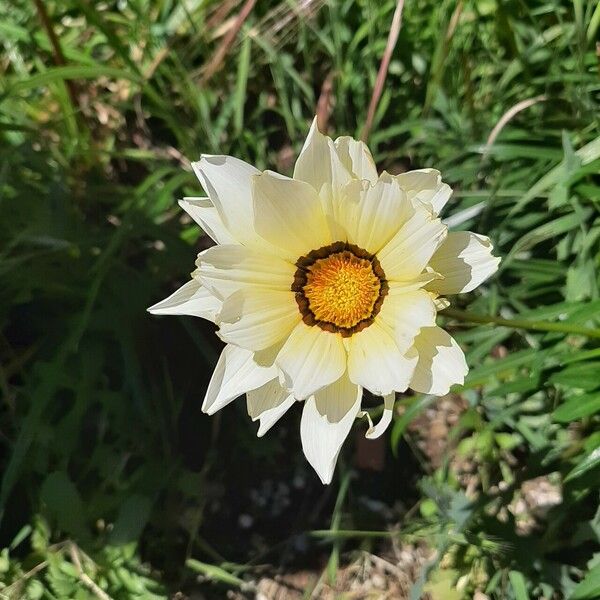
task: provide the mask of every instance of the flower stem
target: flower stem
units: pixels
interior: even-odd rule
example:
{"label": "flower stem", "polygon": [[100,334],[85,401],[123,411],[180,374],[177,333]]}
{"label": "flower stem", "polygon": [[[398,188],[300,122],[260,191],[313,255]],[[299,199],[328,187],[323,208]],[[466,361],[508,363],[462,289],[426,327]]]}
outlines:
{"label": "flower stem", "polygon": [[489,315],[480,315],[455,309],[446,309],[441,313],[442,315],[463,321],[475,323],[491,323],[516,329],[521,329],[537,331],[558,332],[582,335],[593,338],[600,338],[600,329],[589,328],[567,323],[560,323],[540,321],[530,321],[522,319],[505,319]]}

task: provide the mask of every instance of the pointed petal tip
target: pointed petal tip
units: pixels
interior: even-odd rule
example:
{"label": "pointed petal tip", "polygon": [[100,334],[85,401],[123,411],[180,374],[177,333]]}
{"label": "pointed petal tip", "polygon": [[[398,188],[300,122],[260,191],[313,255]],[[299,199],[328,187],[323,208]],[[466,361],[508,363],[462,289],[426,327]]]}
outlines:
{"label": "pointed petal tip", "polygon": [[325,467],[321,464],[315,464],[310,461],[308,461],[310,465],[319,479],[323,485],[330,485],[334,475],[335,471],[336,461],[330,468],[329,466]]}
{"label": "pointed petal tip", "polygon": [[170,297],[168,297],[146,308],[147,312],[153,315],[157,315],[172,314],[169,310],[170,304],[166,301],[170,299]]}
{"label": "pointed petal tip", "polygon": [[320,480],[323,485],[330,485],[333,477],[333,473],[324,475],[325,476],[322,475],[317,472],[317,476],[318,475]]}

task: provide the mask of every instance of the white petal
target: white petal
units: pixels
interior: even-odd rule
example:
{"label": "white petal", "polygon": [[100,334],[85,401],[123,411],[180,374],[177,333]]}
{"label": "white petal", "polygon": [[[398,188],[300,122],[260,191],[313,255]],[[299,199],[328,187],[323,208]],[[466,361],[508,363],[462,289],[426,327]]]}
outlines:
{"label": "white petal", "polygon": [[219,334],[223,340],[251,350],[262,350],[268,348],[287,336],[294,326],[301,318],[293,293],[255,288],[245,288],[235,292],[224,301],[222,309],[218,316]]}
{"label": "white petal", "polygon": [[231,345],[227,345],[222,352],[216,366],[209,384],[202,407],[202,411],[209,414],[213,414],[241,395],[263,385],[278,375],[275,367],[262,367],[256,364],[253,358],[253,352]]}
{"label": "white petal", "polygon": [[399,281],[408,281],[420,275],[427,265],[432,256],[447,235],[447,228],[438,218],[434,218],[426,209],[416,206],[412,217],[404,224],[396,234],[383,248],[378,254],[378,258],[388,279]]}
{"label": "white petal", "polygon": [[295,402],[295,398],[284,389],[279,382],[278,377],[254,390],[247,392],[247,407],[248,413],[253,421],[260,420],[259,429],[257,433],[258,437],[262,437],[285,413]]}
{"label": "white petal", "polygon": [[315,116],[304,145],[296,162],[293,175],[294,179],[303,181],[311,185],[317,192],[321,192],[323,185],[329,185],[335,194],[344,185],[352,179],[352,175],[341,162],[333,142],[328,136],[322,134],[317,127],[317,120]]}
{"label": "white petal", "polygon": [[407,172],[396,176],[398,181],[406,192],[409,199],[418,201],[430,205],[436,215],[439,214],[442,209],[448,201],[452,193],[452,189],[446,184],[442,182],[440,172],[434,169],[421,169]]}
{"label": "white petal", "polygon": [[[365,182],[361,188],[355,190],[356,186],[350,185],[344,188],[347,197],[340,207],[340,220],[345,226],[347,233],[348,241],[374,254],[380,250],[390,241],[403,225],[407,223],[415,211],[395,178],[384,172],[373,186]],[[351,194],[352,190],[358,192],[354,198]]]}
{"label": "white petal", "polygon": [[309,326],[300,321],[292,332],[276,358],[276,363],[282,371],[287,389],[291,391],[297,399],[304,399],[323,387],[339,379],[346,369],[346,351],[341,337],[337,334],[327,332],[316,326]]}
{"label": "white petal", "polygon": [[431,205],[435,214],[439,214],[448,202],[453,192],[452,188],[447,183],[441,183],[438,187],[434,189],[417,195],[417,198],[423,202]]}
{"label": "white petal", "polygon": [[392,420],[395,398],[395,392],[384,397],[384,410],[381,418],[377,424],[373,425],[372,419],[367,411],[361,411],[358,415],[359,418],[367,417],[369,427],[365,434],[366,439],[375,439],[381,436],[387,429]]}
{"label": "white petal", "polygon": [[179,204],[202,229],[207,234],[216,242],[220,244],[237,244],[236,240],[226,228],[216,208],[208,198],[191,198],[189,197],[179,201]]}
{"label": "white petal", "polygon": [[362,392],[361,388],[351,383],[345,374],[342,378],[318,392],[305,401],[301,422],[301,436],[303,451],[308,461],[315,470],[324,485],[330,483],[342,445],[349,433],[360,408]]}
{"label": "white petal", "polygon": [[342,163],[346,168],[350,172],[357,178],[363,180],[367,180],[372,183],[376,182],[378,178],[377,169],[370,151],[364,142],[355,140],[349,136],[341,136],[336,139],[334,143],[337,153]]}
{"label": "white petal", "polygon": [[301,256],[312,250],[328,244],[332,241],[320,200],[314,189],[306,183],[285,177],[272,172],[267,171],[253,178],[254,220],[257,233],[280,250],[280,253],[293,263]]}
{"label": "white petal", "polygon": [[394,339],[400,351],[405,352],[412,346],[415,338],[422,327],[434,326],[437,312],[435,304],[430,294],[425,290],[406,291],[402,285],[391,281],[388,294],[384,299],[379,316],[389,329],[394,332]]}
{"label": "white petal", "polygon": [[257,437],[263,437],[270,429],[289,409],[296,401],[293,395],[288,395],[282,403],[275,407],[262,413],[259,418],[259,428],[257,432]]}
{"label": "white petal", "polygon": [[430,266],[445,278],[428,283],[427,288],[440,294],[453,294],[471,291],[493,274],[498,268],[500,258],[492,256],[493,247],[491,241],[485,236],[469,232],[450,232],[447,237],[434,254],[430,261]]}
{"label": "white petal", "polygon": [[293,265],[272,254],[252,249],[239,245],[223,245],[210,248],[199,254],[197,262],[198,269],[197,274],[203,284],[221,298],[226,298],[234,292],[245,287],[252,286],[275,290],[290,291],[296,269]]}
{"label": "white petal", "polygon": [[468,367],[463,352],[455,340],[445,331],[437,326],[428,328],[423,328],[415,340],[414,348],[418,351],[419,358],[418,363],[409,386],[416,391],[440,396],[448,393],[453,384],[462,384],[468,371]]}
{"label": "white petal", "polygon": [[216,208],[225,227],[238,242],[253,246],[262,246],[266,245],[257,237],[253,227],[253,207],[251,191],[251,180],[253,176],[260,173],[256,168],[234,157],[224,156],[202,155],[201,159],[197,162],[192,163],[193,170]]}
{"label": "white petal", "polygon": [[329,230],[331,239],[335,241],[348,241],[348,236],[346,228],[347,222],[354,218],[363,189],[368,183],[365,181],[353,179],[340,188],[335,190],[328,184],[324,184],[319,195]]}
{"label": "white petal", "polygon": [[149,313],[161,315],[188,315],[201,317],[214,322],[216,313],[221,309],[221,301],[216,297],[195,278],[185,284],[165,299],[148,308]]}
{"label": "white petal", "polygon": [[411,349],[406,355],[400,351],[393,338],[393,333],[381,320],[377,319],[364,330],[353,335],[349,339],[348,372],[352,381],[377,395],[385,396],[395,391],[401,392],[406,390],[411,379],[417,360],[416,353]]}

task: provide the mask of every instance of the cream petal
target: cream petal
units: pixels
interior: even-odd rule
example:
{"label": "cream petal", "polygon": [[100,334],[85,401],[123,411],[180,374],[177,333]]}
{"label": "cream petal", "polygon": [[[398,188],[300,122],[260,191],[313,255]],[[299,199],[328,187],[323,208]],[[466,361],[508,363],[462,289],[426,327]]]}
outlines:
{"label": "cream petal", "polygon": [[255,352],[255,359],[257,363],[263,366],[269,366],[273,365],[278,354],[281,349],[287,340],[285,337],[274,344],[273,345],[261,350]]}
{"label": "cream petal", "polygon": [[431,294],[424,290],[407,290],[400,284],[391,281],[388,295],[384,298],[379,317],[394,334],[394,339],[401,353],[407,351],[412,345],[421,328],[435,325],[437,310]]}
{"label": "cream petal", "polygon": [[415,340],[414,347],[418,353],[419,359],[409,386],[415,391],[440,396],[448,393],[453,384],[462,384],[468,371],[468,367],[463,352],[455,340],[444,330],[438,327],[423,328]]}
{"label": "cream petal", "polygon": [[381,418],[376,425],[373,425],[372,419],[367,411],[361,411],[358,415],[359,418],[367,417],[369,427],[365,434],[366,439],[375,439],[381,436],[386,431],[392,420],[395,400],[395,393],[392,393],[384,397],[384,410]]}
{"label": "cream petal", "polygon": [[196,316],[207,319],[214,322],[216,315],[221,308],[221,301],[216,297],[195,278],[185,284],[168,297],[152,306],[147,309],[151,314],[166,315],[185,315]]}
{"label": "cream petal", "polygon": [[225,226],[216,208],[208,198],[196,198],[186,197],[178,203],[202,229],[208,235],[219,244],[236,244],[238,243]]}
{"label": "cream petal", "polygon": [[341,336],[324,331],[317,326],[309,326],[300,321],[296,326],[279,353],[275,361],[283,373],[284,383],[288,390],[292,392],[297,399],[304,399],[324,387],[339,379],[346,369],[346,353]]}
{"label": "cream petal", "polygon": [[343,164],[339,157],[332,139],[318,131],[316,116],[310,129],[306,140],[295,165],[293,178],[310,184],[317,192],[321,192],[323,185],[329,185],[335,194],[344,185],[352,179],[352,175]]}
{"label": "cream petal", "polygon": [[395,293],[407,293],[425,288],[428,284],[434,280],[442,278],[440,277],[442,276],[427,267],[421,274],[420,274],[406,281],[400,281],[388,280],[389,288],[395,290]]}
{"label": "cream petal", "polygon": [[341,205],[339,219],[344,225],[347,233],[348,241],[374,254],[381,250],[410,219],[414,211],[404,192],[394,177],[384,172],[373,186],[366,182],[357,190],[355,185],[351,184],[345,187],[346,199]]}
{"label": "cream petal", "polygon": [[434,253],[443,241],[447,234],[447,228],[439,218],[435,218],[426,209],[416,206],[414,210],[413,216],[402,226],[396,234],[382,249],[378,254],[378,258],[388,279],[399,281],[410,281],[421,274]]}
{"label": "cream petal", "polygon": [[448,236],[433,255],[430,261],[430,266],[445,278],[436,280],[427,285],[427,288],[439,294],[455,294],[471,291],[497,271],[500,259],[492,255],[493,246],[488,237],[469,232],[450,232]]}
{"label": "cream petal", "polygon": [[282,403],[275,407],[262,413],[259,419],[259,428],[257,432],[257,437],[261,437],[265,435],[296,401],[293,395],[288,395]]}
{"label": "cream petal", "polygon": [[256,288],[244,288],[235,292],[225,300],[217,321],[220,327],[219,335],[223,340],[254,351],[267,349],[289,334],[301,317],[292,292],[288,292]]}
{"label": "cream petal", "polygon": [[293,263],[301,256],[313,249],[319,248],[332,242],[331,236],[319,197],[313,188],[305,182],[288,178],[269,171],[253,177],[254,221],[257,233],[279,250],[279,253]]}
{"label": "cream petal", "polygon": [[332,237],[336,241],[349,241],[349,231],[355,231],[358,227],[359,217],[361,205],[361,200],[370,184],[365,180],[352,179],[334,194],[330,185],[324,185],[321,192],[321,199],[328,224]]}
{"label": "cream petal", "polygon": [[286,390],[280,384],[277,377],[259,388],[247,392],[247,407],[248,413],[253,421],[260,420],[259,428],[257,433],[258,437],[262,437],[285,413],[295,402],[295,398]]}
{"label": "cream petal", "polygon": [[301,436],[303,451],[308,461],[317,473],[323,484],[327,484],[331,482],[337,460],[343,443],[347,437],[360,410],[362,391],[360,387],[351,383],[346,374],[334,383],[324,388],[305,401],[301,421]]}
{"label": "cream petal", "polygon": [[200,254],[196,263],[198,268],[197,275],[203,284],[219,297],[225,299],[233,293],[248,286],[285,291],[289,291],[294,280],[295,266],[274,255],[239,245],[223,245],[210,248]]}
{"label": "cream petal", "polygon": [[334,145],[339,158],[346,169],[358,179],[367,180],[373,184],[377,181],[378,177],[377,169],[371,153],[366,144],[362,141],[358,141],[349,136],[341,136],[335,140]]}
{"label": "cream petal", "polygon": [[439,171],[431,168],[425,168],[423,169],[417,169],[398,174],[396,177],[403,188],[412,199],[415,195],[424,190],[434,189],[441,181],[441,175]]}
{"label": "cream petal", "polygon": [[275,367],[262,367],[256,364],[253,357],[253,352],[231,345],[227,345],[222,352],[212,375],[202,406],[202,411],[211,415],[222,408],[241,395],[262,386],[277,376],[277,371]]}
{"label": "cream petal", "polygon": [[435,305],[438,312],[444,310],[450,306],[450,304],[449,300],[443,297],[435,297],[434,300]]}
{"label": "cream petal", "polygon": [[443,209],[451,197],[453,192],[452,188],[447,183],[442,183],[436,188],[417,195],[418,199],[425,203],[428,203],[432,207],[435,214],[440,214]]}
{"label": "cream petal", "polygon": [[238,242],[253,246],[265,246],[264,242],[258,237],[253,229],[253,206],[251,188],[251,181],[254,175],[261,173],[256,168],[234,157],[214,155],[202,155],[199,161],[192,163],[193,170],[216,208],[225,227]]}
{"label": "cream petal", "polygon": [[400,174],[396,176],[399,183],[406,192],[408,197],[412,201],[416,200],[425,204],[429,204],[437,216],[448,201],[452,193],[452,189],[446,184],[442,182],[440,172],[434,169],[419,169]]}
{"label": "cream petal", "polygon": [[376,318],[372,324],[362,331],[353,335],[349,338],[348,371],[350,380],[377,395],[385,396],[395,391],[401,392],[406,390],[410,381],[417,362],[416,353],[411,349],[405,354],[400,351],[394,340],[393,331],[388,328],[382,320]]}

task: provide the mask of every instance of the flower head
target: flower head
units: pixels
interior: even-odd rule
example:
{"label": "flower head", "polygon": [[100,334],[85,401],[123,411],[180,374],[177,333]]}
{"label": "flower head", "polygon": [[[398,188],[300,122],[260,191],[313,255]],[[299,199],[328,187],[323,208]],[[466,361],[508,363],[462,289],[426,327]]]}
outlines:
{"label": "flower head", "polygon": [[319,132],[314,121],[291,178],[269,171],[262,172],[238,159],[226,156],[203,156],[193,167],[209,198],[186,198],[179,203],[218,244],[199,254],[191,280],[169,297],[150,308],[150,313],[196,315],[215,322],[226,345],[216,367],[201,408],[210,415],[245,393],[249,417],[260,422],[258,433],[261,437],[296,401],[302,401],[301,439],[305,455],[324,483],[330,483],[339,451],[360,411],[363,388],[384,398],[384,416],[366,432],[368,437],[380,436],[391,420],[395,392],[411,390],[443,396],[453,384],[462,383],[468,369],[462,350],[449,334],[435,325],[437,310],[449,305],[444,296],[471,291],[496,271],[499,262],[487,237],[468,232],[450,232],[437,215],[452,195],[449,186],[442,182],[438,170],[422,169],[394,176],[384,172],[379,176],[366,144],[343,136],[334,141]]}

